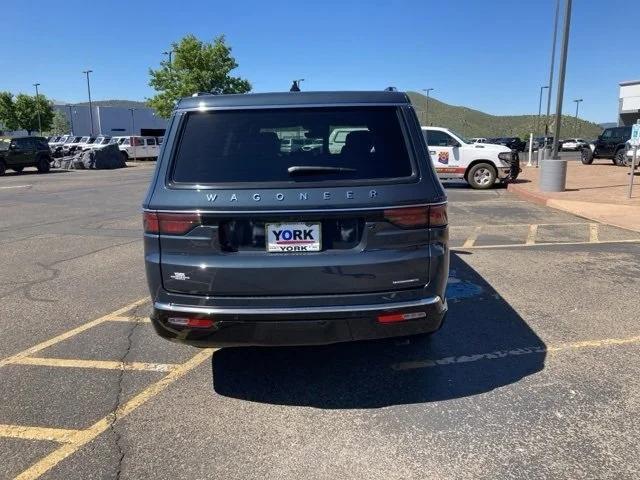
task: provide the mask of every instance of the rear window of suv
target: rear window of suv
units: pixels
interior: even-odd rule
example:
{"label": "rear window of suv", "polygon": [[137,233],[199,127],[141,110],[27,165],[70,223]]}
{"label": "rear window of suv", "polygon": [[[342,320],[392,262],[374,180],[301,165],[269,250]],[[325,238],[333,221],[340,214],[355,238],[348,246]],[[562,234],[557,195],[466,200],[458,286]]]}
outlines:
{"label": "rear window of suv", "polygon": [[397,107],[337,107],[333,108],[296,108],[189,112],[184,121],[173,162],[171,180],[176,183],[197,184],[333,181],[350,180],[399,179],[409,177],[414,173]]}

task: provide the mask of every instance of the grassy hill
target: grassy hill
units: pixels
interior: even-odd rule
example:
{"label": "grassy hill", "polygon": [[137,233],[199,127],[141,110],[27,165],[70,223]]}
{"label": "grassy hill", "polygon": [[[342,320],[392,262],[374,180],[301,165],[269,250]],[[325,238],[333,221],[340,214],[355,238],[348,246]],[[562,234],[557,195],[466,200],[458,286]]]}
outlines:
{"label": "grassy hill", "polygon": [[[485,137],[518,136],[524,139],[535,129],[537,115],[500,116],[492,115],[476,110],[465,107],[450,105],[429,97],[429,115],[428,120],[430,125],[450,128],[466,137]],[[592,139],[601,133],[602,129],[599,125],[578,118],[578,126],[577,135],[575,131],[575,117],[563,115],[560,138],[577,136],[586,139]],[[407,92],[415,109],[421,124],[425,125],[425,96],[416,92]],[[544,130],[544,115],[541,119],[540,136]],[[551,133],[553,128],[553,117],[550,129]]]}
{"label": "grassy hill", "polygon": [[[145,102],[126,100],[98,100],[96,101],[92,101],[92,106],[111,107],[134,108],[141,108],[148,107]],[[81,105],[88,106],[88,102],[81,102],[76,105]]]}

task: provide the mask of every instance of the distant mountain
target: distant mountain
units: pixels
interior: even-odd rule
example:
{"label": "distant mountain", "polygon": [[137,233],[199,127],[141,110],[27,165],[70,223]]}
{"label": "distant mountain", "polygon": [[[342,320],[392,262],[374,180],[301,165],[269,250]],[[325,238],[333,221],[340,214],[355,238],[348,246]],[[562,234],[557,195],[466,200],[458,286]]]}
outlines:
{"label": "distant mountain", "polygon": [[[128,100],[98,100],[96,101],[92,101],[92,105],[96,106],[109,107],[135,108],[144,108],[149,106],[144,102]],[[88,106],[88,102],[83,102],[76,104],[83,106]]]}
{"label": "distant mountain", "polygon": [[[429,102],[428,121],[429,125],[449,128],[466,137],[485,137],[518,136],[524,139],[534,132],[538,115],[496,116],[462,106],[450,105],[430,97]],[[575,117],[563,115],[560,137],[571,137],[575,136],[589,139],[594,138],[601,133],[602,129],[599,125],[578,118],[577,133],[575,128],[576,124]],[[425,125],[425,105],[426,97],[420,93],[414,92],[407,92],[415,109],[421,124]],[[539,136],[543,133],[544,125],[542,116]],[[550,125],[551,132],[554,125]]]}

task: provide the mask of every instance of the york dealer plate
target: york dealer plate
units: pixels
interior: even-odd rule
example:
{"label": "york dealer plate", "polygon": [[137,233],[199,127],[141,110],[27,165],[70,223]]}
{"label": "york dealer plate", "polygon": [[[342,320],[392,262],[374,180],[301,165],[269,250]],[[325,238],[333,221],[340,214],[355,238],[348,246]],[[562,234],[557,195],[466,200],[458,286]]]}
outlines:
{"label": "york dealer plate", "polygon": [[267,242],[266,241],[267,252],[274,253],[315,252],[320,251],[321,247],[321,227],[320,223],[281,223],[277,224],[266,224],[266,228]]}

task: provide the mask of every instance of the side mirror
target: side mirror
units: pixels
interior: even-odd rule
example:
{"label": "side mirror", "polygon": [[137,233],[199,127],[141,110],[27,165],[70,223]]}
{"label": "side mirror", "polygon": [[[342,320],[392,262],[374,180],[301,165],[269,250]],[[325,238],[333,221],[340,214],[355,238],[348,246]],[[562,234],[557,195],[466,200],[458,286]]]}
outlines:
{"label": "side mirror", "polygon": [[453,139],[449,142],[450,144],[450,146],[456,148],[456,147],[460,147],[461,145],[460,143]]}

